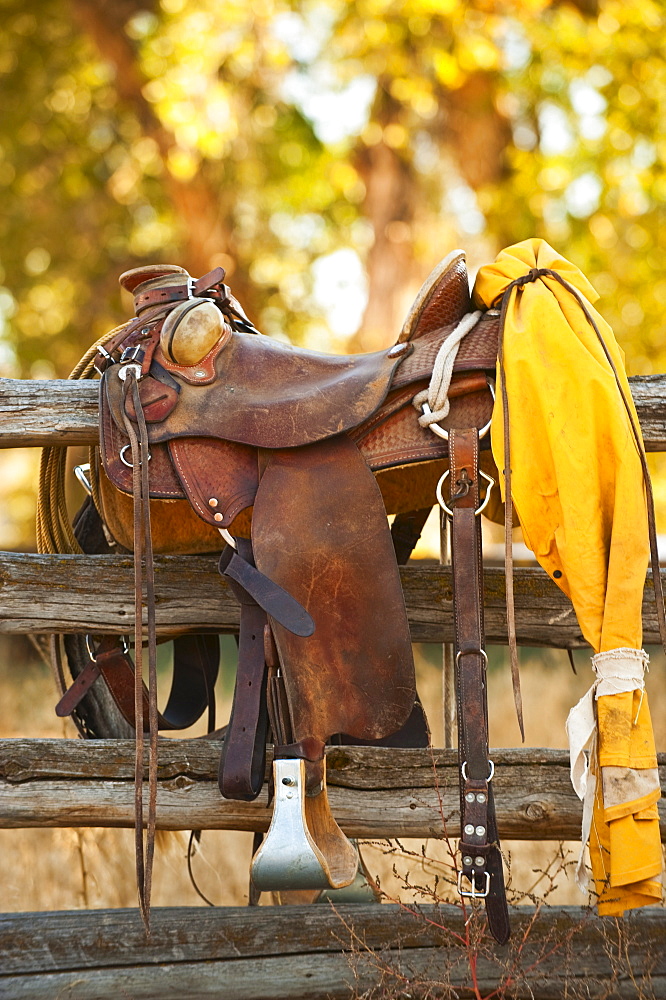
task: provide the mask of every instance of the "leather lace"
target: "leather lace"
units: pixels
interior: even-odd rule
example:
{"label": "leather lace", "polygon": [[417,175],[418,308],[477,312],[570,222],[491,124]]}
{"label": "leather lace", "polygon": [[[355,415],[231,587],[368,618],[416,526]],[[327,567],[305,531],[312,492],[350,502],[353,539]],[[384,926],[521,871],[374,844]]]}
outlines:
{"label": "leather lace", "polygon": [[[123,387],[123,419],[131,450],[133,469],[134,557],[135,596],[135,699],[134,710],[136,739],[135,762],[135,852],[139,905],[146,932],[150,934],[150,906],[156,823],[158,718],[157,701],[156,646],[154,575],[149,496],[149,465],[148,433],[134,370],[128,366]],[[146,599],[146,633],[148,653],[148,719],[149,745],[148,778],[148,810],[144,837],[143,796],[144,740],[145,719],[143,709],[143,602],[144,564]],[[138,434],[126,412],[126,403],[131,395],[137,422]]]}

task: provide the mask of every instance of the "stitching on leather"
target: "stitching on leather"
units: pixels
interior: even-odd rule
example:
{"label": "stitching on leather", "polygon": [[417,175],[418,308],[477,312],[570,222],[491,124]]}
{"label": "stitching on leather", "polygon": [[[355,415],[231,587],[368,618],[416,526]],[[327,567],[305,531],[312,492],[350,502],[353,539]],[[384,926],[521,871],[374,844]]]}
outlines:
{"label": "stitching on leather", "polygon": [[[380,466],[377,464],[388,458],[392,460],[393,465],[402,463],[410,459],[415,459],[422,458],[425,460],[430,458],[435,459],[447,457],[447,452],[442,450],[436,451],[430,449],[424,450],[414,448],[407,451],[398,453],[391,451],[379,454],[375,456],[374,460],[368,461],[369,467],[374,469]],[[442,448],[447,447],[444,441]],[[390,466],[385,467],[390,468]]]}
{"label": "stitching on leather", "polygon": [[252,505],[256,497],[256,492],[246,492],[240,495],[235,501],[234,505],[229,504],[225,507],[223,523],[220,524],[225,527],[232,523],[237,515]]}
{"label": "stitching on leather", "polygon": [[206,513],[210,516],[208,509],[203,506],[198,488],[198,484],[193,480],[191,481],[182,465],[178,449],[169,449],[171,457],[181,474],[182,479],[186,485],[188,497],[194,505],[200,514]]}

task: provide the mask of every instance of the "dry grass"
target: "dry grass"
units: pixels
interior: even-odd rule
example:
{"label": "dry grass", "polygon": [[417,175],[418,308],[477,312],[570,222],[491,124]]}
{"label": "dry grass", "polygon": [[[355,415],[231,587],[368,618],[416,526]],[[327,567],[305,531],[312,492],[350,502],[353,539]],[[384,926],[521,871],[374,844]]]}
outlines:
{"label": "dry grass", "polygon": [[[3,911],[135,906],[133,831],[108,829],[42,830],[0,830],[0,881],[3,886]],[[76,737],[73,726],[54,717],[54,686],[48,670],[25,638],[0,637],[0,737]],[[527,746],[565,747],[564,720],[569,709],[584,692],[592,679],[589,659],[582,653],[577,654],[578,676],[573,676],[563,651],[521,651]],[[219,905],[246,904],[252,834],[221,831],[206,831],[194,863],[197,880],[209,898]],[[165,833],[158,835],[153,898],[154,905],[204,905],[190,884],[186,866],[187,833]],[[416,898],[418,893],[405,889],[404,876],[408,871],[417,883],[432,877],[432,865],[421,859],[422,841],[405,841],[409,855],[385,854],[385,844],[367,844],[363,851],[371,873],[379,877],[384,891],[392,897]],[[519,742],[508,669],[503,669],[504,651],[492,650],[489,686],[492,746],[516,746]],[[502,845],[511,862],[511,885],[519,894],[534,889],[538,895],[547,883],[538,873],[549,866],[558,851],[558,844],[507,842]],[[440,648],[431,646],[415,648],[419,689],[431,722],[434,745],[442,745]],[[662,653],[654,653],[648,688],[653,707],[666,701],[666,678]],[[555,890],[547,897],[550,904],[579,903],[584,900],[559,863]],[[658,749],[666,747],[666,715],[653,710]],[[430,859],[446,859],[445,844],[430,840],[425,849]],[[578,844],[563,844],[564,854],[576,855]]]}

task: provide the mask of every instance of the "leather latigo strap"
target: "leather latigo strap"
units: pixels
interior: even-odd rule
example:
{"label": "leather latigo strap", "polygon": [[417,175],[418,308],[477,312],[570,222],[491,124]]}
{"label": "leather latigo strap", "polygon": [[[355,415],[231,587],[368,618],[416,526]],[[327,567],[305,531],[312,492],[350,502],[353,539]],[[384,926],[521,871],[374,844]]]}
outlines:
{"label": "leather latigo strap", "polygon": [[268,735],[267,692],[267,669],[264,638],[268,619],[266,612],[240,582],[245,577],[240,572],[232,575],[227,572],[233,559],[244,562],[254,569],[251,541],[239,538],[236,543],[238,547],[237,556],[229,546],[223,551],[220,561],[220,572],[226,576],[241,608],[237,673],[231,714],[225,735],[219,768],[218,783],[224,798],[251,801],[260,794],[264,781],[266,745]]}
{"label": "leather latigo strap", "polygon": [[464,894],[485,898],[489,926],[498,943],[506,943],[510,933],[501,856],[496,826],[491,780],[493,768],[489,760],[488,737],[486,663],[483,612],[483,583],[480,520],[476,513],[480,503],[478,430],[474,428],[450,431],[450,471],[452,519],[452,556],[458,714],[459,756],[461,771],[461,866],[459,886]]}
{"label": "leather latigo strap", "polygon": [[[172,687],[164,711],[158,714],[158,728],[165,731],[185,729],[193,725],[208,709],[208,731],[215,729],[215,707],[214,688],[219,668],[219,642],[216,635],[184,635],[173,639],[173,666]],[[90,661],[67,691],[56,707],[56,714],[63,718],[74,710],[94,682],[102,676],[118,708],[129,725],[135,727],[135,679],[134,664],[128,647],[121,637],[109,635],[101,637],[90,643]],[[143,712],[143,730],[147,730],[149,725],[148,690],[143,683],[142,688]]]}
{"label": "leather latigo strap", "polygon": [[223,797],[231,799],[252,800],[258,796],[262,788],[265,768],[265,746],[268,734],[267,691],[267,668],[274,663],[267,616],[291,634],[304,638],[314,633],[314,622],[303,606],[281,587],[256,569],[251,540],[236,538],[236,551],[230,545],[222,552],[219,565],[220,573],[226,577],[241,606],[238,664],[232,711],[224,742],[219,771],[219,786]]}

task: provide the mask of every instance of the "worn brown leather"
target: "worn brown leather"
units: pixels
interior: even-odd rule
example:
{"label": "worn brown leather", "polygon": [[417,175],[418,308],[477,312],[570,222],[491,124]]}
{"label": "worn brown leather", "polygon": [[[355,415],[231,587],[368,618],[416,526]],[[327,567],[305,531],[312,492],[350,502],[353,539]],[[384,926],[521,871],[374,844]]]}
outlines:
{"label": "worn brown leather", "polygon": [[[244,588],[231,577],[230,582],[241,608],[238,667],[232,709],[224,740],[219,769],[219,786],[223,797],[252,801],[260,792],[264,782],[268,719],[266,710],[267,690],[267,666],[265,652],[265,631],[267,627],[267,616],[265,611]],[[239,550],[246,559],[252,560],[251,542],[238,540]],[[229,549],[222,554],[222,559],[234,558]],[[220,568],[224,572],[225,564]]]}
{"label": "worn brown leather", "polygon": [[[206,376],[198,385],[182,384],[177,406],[165,420],[148,428],[150,444],[182,436],[210,436],[258,447],[272,448],[297,447],[347,430],[371,416],[387,395],[395,369],[406,354],[391,355],[391,350],[356,356],[332,356],[290,347],[265,337],[235,332],[216,359],[216,379],[212,384]],[[111,368],[106,379],[106,395],[115,423],[122,427],[122,384]],[[160,355],[160,364],[167,368],[164,357]]]}
{"label": "worn brown leather", "polygon": [[313,736],[325,742],[333,733],[342,732],[365,739],[377,739],[400,728],[412,711],[415,693],[411,646],[403,596],[381,495],[357,447],[345,434],[299,451],[283,450],[271,454],[254,507],[252,535],[256,566],[312,611],[316,626],[313,636],[306,638],[295,636],[273,621],[272,629],[284,672],[295,741]]}
{"label": "worn brown leather", "polygon": [[481,894],[488,890],[485,901],[490,930],[497,941],[504,945],[510,935],[502,862],[496,825],[488,746],[488,714],[483,602],[483,574],[480,525],[477,510],[480,505],[478,429],[474,426],[450,431],[450,491],[449,506],[452,511],[451,545],[453,578],[459,754],[460,769],[461,875]]}
{"label": "worn brown leather", "polygon": [[400,335],[399,342],[414,341],[433,330],[451,323],[456,323],[462,315],[471,310],[469,286],[464,251],[455,250],[439,263],[427,278],[410,310]]}
{"label": "worn brown leather", "polygon": [[[110,488],[142,496],[133,532],[141,536],[150,513],[156,551],[183,550],[179,532],[169,533],[185,509],[200,519],[190,552],[221,546],[214,528],[230,529],[239,552],[222,554],[221,570],[236,590],[242,605],[239,674],[219,779],[224,796],[254,798],[262,784],[267,699],[281,751],[305,757],[308,795],[316,795],[323,779],[320,760],[310,759],[304,748],[335,740],[398,742],[428,738],[422,710],[415,702],[414,674],[408,625],[387,513],[421,512],[413,524],[422,524],[448,457],[449,442],[420,425],[412,398],[428,384],[437,353],[471,306],[463,255],[456,253],[435,271],[418,297],[396,347],[369,355],[334,357],[281,344],[258,335],[225,285],[220,270],[195,281],[176,269],[146,269],[124,276],[124,287],[133,292],[138,319],[127,326],[127,340],[115,335],[100,355],[101,452],[106,476],[99,484],[105,515],[115,536],[129,522],[120,494],[110,497]],[[493,404],[487,386],[495,371],[498,329],[497,315],[488,313],[459,346],[449,393],[450,412],[441,427],[482,426],[489,421]],[[192,296],[211,298],[224,314],[220,339],[196,365],[182,366],[166,358],[159,344],[161,327],[169,311]],[[139,366],[139,380],[129,393],[118,375],[126,364]],[[137,471],[136,424],[141,425],[141,475]],[[158,725],[151,691],[151,740]],[[414,542],[412,531],[404,543],[407,553]],[[142,579],[141,559],[135,560],[138,581]]]}
{"label": "worn brown leather", "polygon": [[171,440],[168,444],[169,454],[184,495],[199,516],[214,528],[228,528],[240,512],[253,504],[259,482],[256,450],[247,446],[228,441],[210,438],[183,437]]}
{"label": "worn brown leather", "polygon": [[[171,728],[172,720],[157,712],[155,602],[152,562],[154,551],[208,551],[221,545],[215,529],[230,529],[235,552],[225,548],[219,565],[241,601],[240,659],[232,716],[226,734],[219,783],[224,796],[253,799],[262,787],[269,712],[278,754],[298,756],[305,760],[306,814],[345,863],[334,878],[352,877],[356,855],[327,811],[322,753],[326,741],[411,745],[427,741],[427,723],[416,697],[409,630],[396,561],[408,557],[434,498],[435,486],[448,458],[448,441],[420,425],[412,398],[428,385],[436,355],[471,305],[463,254],[457,252],[438,267],[419,294],[398,343],[390,349],[361,356],[333,357],[272,341],[259,335],[225,284],[220,267],[196,280],[170,264],[137,269],[122,276],[122,285],[134,295],[136,318],[99,348],[96,364],[103,376],[100,391],[101,506],[108,529],[124,546],[134,548],[136,664],[110,636],[79,688],[103,674],[127,718],[138,718],[136,760],[137,872],[142,913],[148,923],[156,810],[158,728]],[[487,314],[459,347],[449,397],[451,410],[441,428],[486,424],[492,404],[486,385],[494,373],[498,327],[495,315]],[[197,357],[192,340],[165,358],[174,309],[207,298],[222,314],[219,338],[196,365],[181,365],[170,357]],[[212,700],[211,664],[174,723]],[[148,727],[150,737],[147,840],[142,836],[144,731]],[[142,636],[148,641],[149,694],[142,683]],[[387,510],[397,514],[395,545],[385,517]],[[210,303],[205,309],[211,331],[218,328]],[[205,351],[211,337],[196,342]]]}

